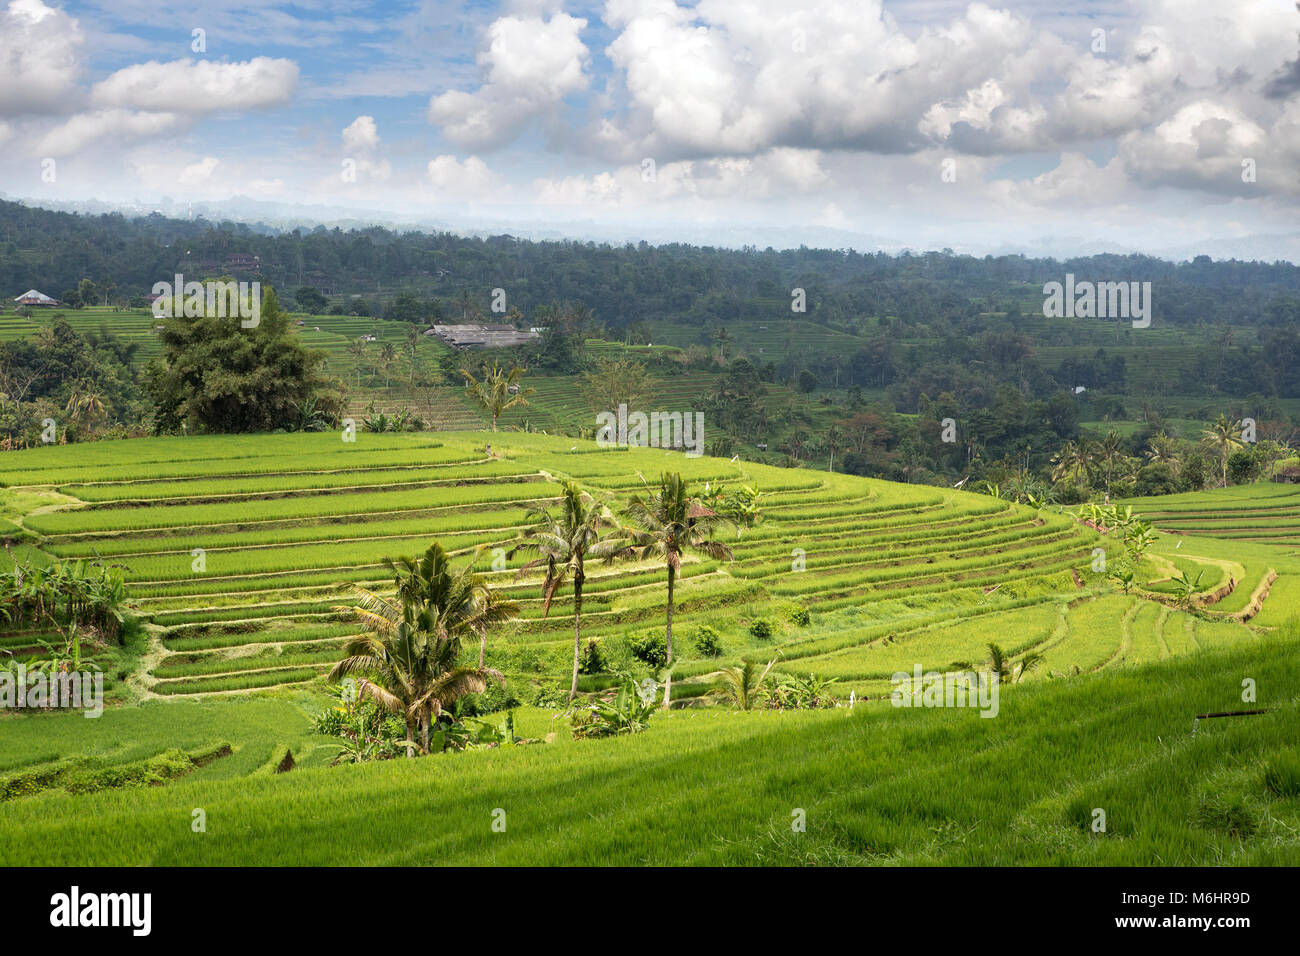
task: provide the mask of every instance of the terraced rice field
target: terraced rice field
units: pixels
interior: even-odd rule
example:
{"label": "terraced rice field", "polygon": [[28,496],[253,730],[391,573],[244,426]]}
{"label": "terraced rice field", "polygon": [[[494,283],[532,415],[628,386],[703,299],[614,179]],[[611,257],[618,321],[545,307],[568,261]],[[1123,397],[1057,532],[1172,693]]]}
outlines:
{"label": "terraced rice field", "polygon": [[1123,501],[1165,530],[1237,541],[1281,546],[1290,550],[1300,546],[1300,486],[1280,483],[1262,482],[1191,493]]}
{"label": "terraced rice field", "polygon": [[[1128,660],[1156,659],[1194,645],[1203,621],[1191,621],[1187,640],[1159,643],[1186,616],[1142,599],[1110,595],[1089,568],[1097,537],[1065,516],[1034,512],[986,496],[652,450],[603,449],[572,439],[517,433],[361,434],[350,444],[331,433],[148,439],[7,453],[0,472],[13,523],[34,539],[27,545],[40,558],[98,557],[123,566],[130,591],[156,638],[138,679],[143,694],[205,694],[308,682],[325,672],[354,626],[336,608],[348,601],[348,583],[384,588],[383,557],[418,553],[435,539],[462,555],[484,546],[479,566],[522,610],[490,647],[490,661],[514,677],[518,691],[561,679],[573,645],[563,598],[545,618],[536,581],[516,577],[523,558],[504,560],[531,506],[553,502],[561,478],[575,478],[616,508],[662,469],[677,470],[698,483],[755,482],[763,493],[764,522],[742,534],[726,531],[734,561],[688,558],[678,590],[679,675],[685,693],[707,690],[718,667],[744,657],[777,656],[785,673],[832,676],[860,694],[885,693],[895,671],[976,666],[993,640],[1016,656],[1040,650],[1046,663],[1026,679],[1092,671]],[[662,627],[664,571],[655,563],[626,563],[589,570],[583,630],[617,655],[629,640]],[[705,619],[723,634],[722,658],[693,654],[691,634]],[[1254,640],[1253,630],[1228,621],[1216,640]],[[786,611],[799,604],[813,612],[812,626],[796,627]],[[773,625],[770,637],[755,638],[751,627],[760,617]]]}

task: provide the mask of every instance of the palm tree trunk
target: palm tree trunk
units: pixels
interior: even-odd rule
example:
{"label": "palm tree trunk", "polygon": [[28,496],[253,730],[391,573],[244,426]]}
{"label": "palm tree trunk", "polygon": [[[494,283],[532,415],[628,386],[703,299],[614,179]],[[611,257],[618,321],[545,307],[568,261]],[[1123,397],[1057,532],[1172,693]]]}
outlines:
{"label": "palm tree trunk", "polygon": [[580,624],[583,580],[582,575],[575,575],[574,584],[574,634],[575,638],[571,688],[568,701],[572,703],[576,695],[579,669],[581,630]]}
{"label": "palm tree trunk", "polygon": [[406,746],[408,758],[413,758],[415,754],[415,724],[408,718],[406,722]]}
{"label": "palm tree trunk", "polygon": [[666,654],[667,658],[664,689],[663,709],[669,709],[671,693],[672,641],[672,632],[674,601],[675,569],[669,564],[668,573],[668,590],[666,616]]}
{"label": "palm tree trunk", "polygon": [[427,712],[420,715],[420,745],[422,754],[429,755],[430,724],[429,715]]}

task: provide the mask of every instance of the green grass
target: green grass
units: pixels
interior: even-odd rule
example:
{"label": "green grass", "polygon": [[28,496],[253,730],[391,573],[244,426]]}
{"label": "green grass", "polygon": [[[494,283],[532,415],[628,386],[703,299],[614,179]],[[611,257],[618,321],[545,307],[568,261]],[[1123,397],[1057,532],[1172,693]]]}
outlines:
{"label": "green grass", "polygon": [[[647,733],[631,738],[556,743],[336,768],[313,766],[273,776],[267,766],[288,747],[306,747],[302,712],[287,699],[153,705],[108,713],[92,729],[59,714],[17,737],[6,724],[1,767],[25,741],[33,753],[71,746],[73,736],[124,761],[242,737],[236,754],[157,787],[107,790],[76,796],[57,790],[0,803],[0,861],[10,866],[33,862],[86,865],[501,865],[939,864],[960,865],[1293,865],[1300,851],[1300,798],[1294,792],[1293,742],[1300,727],[1295,629],[1282,639],[1108,674],[1004,688],[995,720],[961,709],[897,709],[882,702],[827,712],[786,713],[707,710],[656,716]],[[1240,708],[1238,673],[1255,676],[1273,711],[1261,717],[1203,722],[1194,736],[1190,729],[1196,712]],[[545,712],[525,710],[520,731],[534,736],[552,726]],[[191,810],[199,806],[208,815],[207,833],[190,831]],[[1107,810],[1107,832],[1093,833],[1089,825],[1096,806]],[[790,828],[796,810],[807,813],[806,833]],[[492,831],[493,811],[506,812],[505,832]]]}

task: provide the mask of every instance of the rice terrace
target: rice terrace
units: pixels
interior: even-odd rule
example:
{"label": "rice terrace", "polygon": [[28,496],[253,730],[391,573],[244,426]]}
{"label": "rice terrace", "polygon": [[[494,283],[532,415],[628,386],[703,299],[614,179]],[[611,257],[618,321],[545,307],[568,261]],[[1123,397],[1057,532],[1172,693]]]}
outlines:
{"label": "rice terrace", "polygon": [[164,944],[364,944],[394,926],[422,930],[481,885],[462,868],[563,868],[560,878],[491,873],[494,910],[549,904],[584,937],[653,946],[683,904],[726,934],[716,899],[760,899],[787,918],[814,912],[830,947],[974,939],[1083,939],[1171,929],[1210,935],[1220,947],[1294,923],[1283,870],[1300,866],[1300,230],[1300,4],[1293,0],[1087,0],[1065,5],[1018,0],[364,0],[348,3],[127,4],[114,0],[0,0],[0,862],[17,946],[153,938]]}
{"label": "rice terrace", "polygon": [[[485,862],[783,863],[1006,863],[1289,862],[1295,854],[1294,699],[1257,719],[1191,729],[1196,713],[1233,709],[1246,676],[1266,691],[1294,681],[1297,626],[1285,604],[1300,566],[1290,553],[1257,545],[1229,560],[1214,539],[1163,534],[1141,564],[1147,580],[1127,593],[1093,570],[1101,553],[1119,559],[1124,543],[1073,516],[967,492],[518,433],[328,433],[135,439],[7,452],[0,475],[11,539],[7,568],[104,567],[119,576],[141,624],[122,638],[84,651],[104,671],[107,710],[94,722],[76,712],[5,721],[0,845],[10,861],[34,838],[66,864],[258,863],[272,856],[313,863]],[[385,556],[418,555],[437,540],[456,567],[473,562],[494,599],[514,608],[485,634],[485,665],[503,676],[480,695],[484,716],[463,718],[484,747],[436,731],[429,761],[384,760],[337,767],[345,738],[320,733],[322,719],[352,707],[327,674],[358,634],[354,588],[392,589]],[[610,700],[612,736],[598,736],[566,710],[574,642],[571,592],[547,605],[539,587],[546,569],[518,547],[536,509],[557,510],[569,481],[611,513],[654,490],[669,468],[722,514],[741,488],[762,519],[717,526],[727,557],[686,549],[675,585],[672,711],[638,707],[639,681],[661,676],[665,560],[640,553],[588,563],[582,595],[579,700]],[[327,815],[357,799],[400,799],[413,787],[440,817],[465,822],[415,844],[377,819],[358,846],[287,844],[276,820],[306,799]],[[959,710],[891,707],[900,674],[984,670],[991,643],[1002,651],[1000,713],[986,722]],[[628,839],[672,813],[712,819],[710,840]],[[190,842],[189,806],[240,820],[238,833]],[[19,658],[59,635],[49,629],[9,625],[3,646]],[[573,796],[560,782],[592,773],[583,806],[611,805],[573,828]],[[909,767],[904,755],[920,748],[979,784],[952,793],[932,758]],[[1175,566],[1212,571],[1181,601],[1166,586]],[[514,792],[519,810],[501,841],[483,823]],[[771,704],[746,701],[768,660],[779,679]],[[613,774],[651,795],[629,807],[603,778]],[[1094,806],[1113,806],[1105,839],[1091,831]],[[807,832],[796,839],[788,820],[795,808],[807,812]],[[476,666],[479,641],[465,641],[462,660]],[[92,821],[118,817],[111,835]],[[1242,585],[1220,597],[1228,576]]]}

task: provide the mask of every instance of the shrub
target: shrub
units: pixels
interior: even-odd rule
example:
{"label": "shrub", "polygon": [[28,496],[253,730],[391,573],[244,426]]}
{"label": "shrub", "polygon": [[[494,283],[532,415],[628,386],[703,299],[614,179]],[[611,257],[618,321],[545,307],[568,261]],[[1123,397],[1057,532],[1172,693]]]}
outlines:
{"label": "shrub", "polygon": [[581,649],[579,659],[579,673],[589,675],[608,671],[608,663],[603,652],[598,638],[592,638],[587,640]]}
{"label": "shrub", "polygon": [[811,615],[807,608],[800,604],[793,604],[787,610],[787,614],[789,621],[799,627],[808,627],[811,623]]}
{"label": "shrub", "polygon": [[655,631],[638,638],[632,639],[629,644],[632,655],[637,659],[656,671],[667,665],[667,653],[666,636],[661,632]]}
{"label": "shrub", "polygon": [[766,640],[772,637],[774,630],[772,623],[766,618],[758,618],[751,623],[749,627],[749,633],[754,637],[760,640]]}
{"label": "shrub", "polygon": [[458,700],[453,709],[456,717],[476,716],[519,707],[523,702],[507,687],[501,686],[493,682],[489,682],[485,691],[466,695]]}
{"label": "shrub", "polygon": [[588,708],[578,708],[571,717],[571,731],[574,738],[581,739],[623,735],[639,733],[645,730],[655,709],[655,693],[657,689],[652,680],[637,684],[631,675],[622,672],[619,676],[619,689],[612,700],[598,700]]}
{"label": "shrub", "polygon": [[558,685],[544,685],[539,687],[533,699],[533,705],[540,708],[561,709],[568,705],[568,689]]}
{"label": "shrub", "polygon": [[717,658],[722,652],[720,636],[716,630],[707,625],[700,625],[695,632],[693,639],[693,644],[697,653],[704,657]]}

